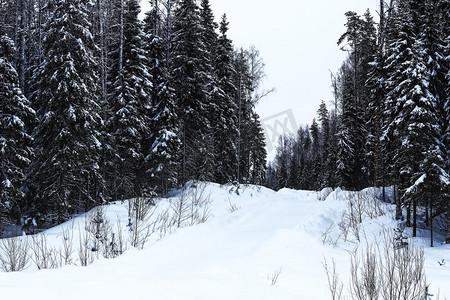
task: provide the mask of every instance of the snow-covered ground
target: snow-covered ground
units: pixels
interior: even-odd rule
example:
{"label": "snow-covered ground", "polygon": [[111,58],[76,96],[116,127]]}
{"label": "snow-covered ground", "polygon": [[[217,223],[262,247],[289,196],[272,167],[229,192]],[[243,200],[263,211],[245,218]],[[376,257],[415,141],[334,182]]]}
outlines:
{"label": "snow-covered ground", "polygon": [[[326,275],[322,266],[325,257],[329,263],[334,259],[342,280],[346,282],[349,276],[350,257],[348,252],[360,244],[351,231],[345,239],[339,226],[344,213],[348,208],[348,197],[355,194],[339,191],[308,192],[284,189],[278,192],[255,186],[241,187],[237,194],[233,187],[207,183],[203,195],[209,197],[209,217],[205,223],[170,230],[162,239],[157,231],[142,250],[130,248],[122,255],[113,259],[100,259],[85,267],[71,265],[49,270],[37,270],[32,261],[26,270],[13,273],[0,273],[0,299],[78,299],[163,299],[204,300],[219,299],[271,300],[296,299],[329,299]],[[440,291],[441,298],[450,298],[450,247],[442,245],[434,248],[425,248],[425,266],[427,278],[433,292]],[[358,233],[362,244],[379,240],[382,232],[391,230],[397,225],[392,221],[393,207],[381,205],[386,215],[373,218],[365,218]],[[49,247],[61,248],[63,231],[71,228],[74,241],[74,264],[78,264],[79,231],[84,229],[86,219],[85,215],[45,232]],[[126,202],[107,205],[104,209],[105,216],[113,226],[119,220],[127,236],[128,206]],[[171,204],[179,200],[175,194],[172,198],[158,200],[156,211],[165,212]],[[426,240],[418,240],[419,244],[426,245]]]}

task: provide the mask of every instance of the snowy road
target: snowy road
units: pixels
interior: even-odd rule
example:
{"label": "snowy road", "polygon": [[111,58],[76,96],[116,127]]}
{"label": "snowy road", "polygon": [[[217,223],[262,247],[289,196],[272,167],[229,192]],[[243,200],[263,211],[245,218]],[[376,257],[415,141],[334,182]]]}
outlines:
{"label": "snowy road", "polygon": [[[345,249],[351,247],[347,243],[333,247],[322,242],[322,233],[334,223],[338,222],[347,204],[333,193],[324,201],[318,201],[318,193],[287,190],[283,190],[277,193],[267,189],[248,188],[238,196],[225,188],[210,184],[208,189],[211,200],[211,216],[207,223],[178,230],[155,243],[150,244],[143,250],[130,250],[116,259],[102,259],[87,267],[72,266],[54,270],[33,271],[29,270],[18,273],[0,273],[0,299],[66,299],[135,299],[182,300],[239,299],[245,300],[280,299],[329,299],[325,275],[322,265],[325,256],[329,260],[334,258],[344,281],[349,270],[349,256]],[[426,249],[428,278],[441,289],[441,295],[450,296],[450,287],[444,284],[450,282],[450,248]],[[109,205],[105,213],[111,218],[126,218],[126,204]],[[364,225],[369,235],[376,232],[376,228],[382,224],[390,227],[392,223],[387,216]],[[48,232],[54,237],[58,237],[64,225]],[[435,262],[439,259],[444,259],[449,263],[441,267]],[[238,210],[230,213],[230,203],[234,204]],[[272,279],[279,273],[277,282],[272,285]]]}

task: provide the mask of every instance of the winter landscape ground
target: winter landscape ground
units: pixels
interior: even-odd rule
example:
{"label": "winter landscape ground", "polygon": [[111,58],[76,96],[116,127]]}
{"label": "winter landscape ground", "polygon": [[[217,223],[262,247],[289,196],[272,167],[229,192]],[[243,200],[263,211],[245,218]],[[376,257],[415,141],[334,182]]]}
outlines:
{"label": "winter landscape ground", "polygon": [[[159,199],[140,224],[129,219],[129,201],[107,205],[100,209],[102,217],[97,229],[106,224],[110,231],[101,229],[91,237],[86,239],[86,228],[91,226],[99,208],[38,235],[46,239],[27,237],[30,259],[24,272],[0,273],[1,299],[249,299],[331,299],[323,264],[325,259],[330,270],[334,260],[339,279],[343,284],[343,293],[347,295],[352,253],[375,243],[380,247],[390,239],[390,235],[398,225],[394,220],[395,207],[378,201],[379,190],[369,189],[359,192],[326,189],[320,192],[313,192],[284,189],[277,192],[260,186],[222,186],[211,183],[196,183],[181,191],[174,191],[170,198]],[[450,297],[450,246],[439,245],[433,248],[428,247],[429,240],[425,237],[408,240],[409,246],[424,247],[426,276],[433,299]],[[126,251],[119,257],[103,259],[108,247],[100,244],[111,245],[111,235],[115,233],[115,249],[119,249],[118,228],[122,231]],[[146,243],[137,243],[137,248],[130,246],[134,231],[141,231],[142,236],[148,236],[143,228],[150,229],[151,235]],[[357,208],[362,202],[361,221],[355,228],[350,220],[349,207]],[[72,241],[70,258],[60,256],[68,241]],[[81,267],[80,257],[87,258],[88,266]],[[44,268],[57,268],[37,271],[36,260]],[[87,251],[85,256],[80,255],[80,247]],[[107,242],[101,242],[103,234]],[[80,246],[86,241],[87,247]]]}

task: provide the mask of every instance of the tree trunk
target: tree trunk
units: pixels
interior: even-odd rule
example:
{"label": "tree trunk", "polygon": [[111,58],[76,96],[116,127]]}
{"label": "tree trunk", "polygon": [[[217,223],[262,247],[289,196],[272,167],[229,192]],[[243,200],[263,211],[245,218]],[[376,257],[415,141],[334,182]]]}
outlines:
{"label": "tree trunk", "polygon": [[384,54],[384,49],[385,31],[385,10],[384,6],[385,4],[385,0],[380,0],[380,10],[379,15],[380,13],[379,32],[379,41],[380,53]]}
{"label": "tree trunk", "polygon": [[406,215],[407,213],[406,220],[406,225],[407,227],[411,227],[411,203],[410,201],[407,205],[407,210]]}
{"label": "tree trunk", "polygon": [[414,199],[413,202],[413,237],[416,237],[417,235],[417,199]]}
{"label": "tree trunk", "polygon": [[434,247],[434,234],[433,219],[434,221],[433,214],[433,199],[430,198],[429,203],[429,211],[430,215],[429,219],[430,225],[430,246],[433,247]]}
{"label": "tree trunk", "polygon": [[447,201],[447,232],[446,243],[449,244],[450,244],[450,201]]}
{"label": "tree trunk", "polygon": [[398,193],[398,188],[396,184],[394,187],[394,200],[396,204],[396,220],[400,220],[403,218],[402,211],[402,206],[401,199]]}

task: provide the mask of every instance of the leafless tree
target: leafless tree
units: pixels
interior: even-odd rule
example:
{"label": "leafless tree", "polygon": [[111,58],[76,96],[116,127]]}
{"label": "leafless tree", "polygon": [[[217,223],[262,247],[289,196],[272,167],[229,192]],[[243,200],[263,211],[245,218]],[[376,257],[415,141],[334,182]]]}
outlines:
{"label": "leafless tree", "polygon": [[73,222],[71,228],[65,228],[63,229],[62,238],[62,247],[60,251],[59,252],[60,258],[62,262],[63,265],[71,265],[74,263],[73,260]]}
{"label": "leafless tree", "polygon": [[334,260],[332,260],[332,264],[331,269],[326,259],[324,259],[323,266],[327,276],[327,281],[330,294],[331,300],[339,300],[343,299],[343,283],[340,281],[338,273],[336,271],[336,265]]}
{"label": "leafless tree", "polygon": [[28,249],[28,239],[19,237],[4,239],[0,239],[0,267],[2,271],[7,272],[13,272],[20,271],[24,270],[27,266],[29,261]]}
{"label": "leafless tree", "polygon": [[210,213],[210,196],[206,192],[206,185],[202,183],[199,183],[190,187],[185,187],[177,198],[171,203],[172,215],[172,224],[177,228],[185,226],[191,226],[205,222],[208,220]]}
{"label": "leafless tree", "polygon": [[368,246],[364,253],[362,253],[360,257],[357,253],[352,254],[351,265],[351,281],[350,288],[352,299],[359,300],[375,300],[379,298],[381,284],[378,272],[378,256],[376,250],[372,246]]}
{"label": "leafless tree", "polygon": [[32,254],[31,259],[36,266],[39,270],[44,269],[52,269],[57,268],[61,266],[61,262],[59,252],[54,248],[49,245],[47,235],[42,233],[31,236],[31,252]]}
{"label": "leafless tree", "polygon": [[424,271],[424,253],[422,249],[413,245],[409,245],[398,249],[393,242],[392,233],[386,231],[383,235],[382,247],[379,243],[373,245],[369,245],[361,252],[352,254],[350,291],[352,299],[358,299],[409,300],[418,300],[427,299],[429,293]]}
{"label": "leafless tree", "polygon": [[[92,252],[91,242],[91,236],[87,230],[83,230],[79,229],[79,244],[78,255],[79,261],[81,266],[86,266],[90,264],[94,261],[94,256]],[[84,228],[87,228],[87,220],[85,226]]]}
{"label": "leafless tree", "polygon": [[155,206],[152,201],[147,198],[141,197],[129,200],[129,223],[128,225],[130,233],[130,244],[134,247],[142,249],[145,245],[149,239],[152,234],[156,231],[157,222],[157,218],[155,218],[156,212]]}

